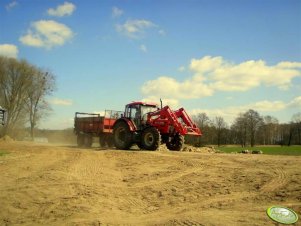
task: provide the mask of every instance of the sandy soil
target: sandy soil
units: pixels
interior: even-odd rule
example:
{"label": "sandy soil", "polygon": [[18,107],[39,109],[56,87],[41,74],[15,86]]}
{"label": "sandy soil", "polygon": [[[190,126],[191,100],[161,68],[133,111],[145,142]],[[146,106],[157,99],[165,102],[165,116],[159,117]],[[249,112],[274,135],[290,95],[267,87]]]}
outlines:
{"label": "sandy soil", "polygon": [[276,225],[266,215],[266,209],[272,205],[283,205],[292,208],[301,216],[301,157],[254,155],[155,151],[157,152],[105,150],[97,148],[87,149],[79,149],[74,147],[43,145],[34,145],[22,142],[1,142],[0,150],[6,150],[11,153],[0,157],[0,225],[100,225],[105,224],[114,225],[118,224],[137,225]]}

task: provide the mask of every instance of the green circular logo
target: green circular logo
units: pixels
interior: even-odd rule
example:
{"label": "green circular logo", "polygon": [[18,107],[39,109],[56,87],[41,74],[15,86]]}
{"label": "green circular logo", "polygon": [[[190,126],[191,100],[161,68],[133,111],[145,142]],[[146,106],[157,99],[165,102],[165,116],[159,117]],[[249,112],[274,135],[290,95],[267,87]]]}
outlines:
{"label": "green circular logo", "polygon": [[286,207],[277,206],[273,206],[267,209],[267,215],[273,220],[279,223],[286,224],[292,224],[297,222],[298,220],[298,215],[292,210]]}

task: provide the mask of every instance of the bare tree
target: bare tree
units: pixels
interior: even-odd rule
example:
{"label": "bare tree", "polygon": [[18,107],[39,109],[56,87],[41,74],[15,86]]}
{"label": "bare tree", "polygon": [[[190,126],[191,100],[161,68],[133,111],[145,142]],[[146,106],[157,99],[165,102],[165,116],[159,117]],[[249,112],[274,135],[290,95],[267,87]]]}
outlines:
{"label": "bare tree", "polygon": [[34,137],[34,128],[36,127],[37,123],[42,117],[43,116],[45,116],[50,109],[49,105],[45,99],[45,97],[53,92],[55,85],[55,77],[50,73],[37,68],[35,68],[32,72],[32,77],[30,86],[27,90],[26,108],[27,108],[29,115],[30,132],[32,140]]}
{"label": "bare tree", "polygon": [[196,122],[200,128],[205,128],[203,127],[207,126],[210,121],[210,120],[206,113],[199,113],[196,118]]}
{"label": "bare tree", "polygon": [[214,140],[214,135],[213,126],[211,121],[207,115],[206,113],[199,113],[194,119],[194,120],[199,128],[201,129],[203,134],[199,141],[200,143],[205,144],[213,144]]}
{"label": "bare tree", "polygon": [[250,136],[250,142],[252,148],[255,144],[255,142],[256,134],[259,129],[263,124],[263,120],[259,113],[254,110],[251,109],[244,113],[244,118],[246,119]]}
{"label": "bare tree", "polygon": [[226,122],[225,121],[222,117],[218,116],[219,117],[215,117],[214,124],[215,130],[216,128],[217,142],[218,146],[220,146],[221,142],[221,137],[222,139],[223,131],[224,133],[227,126]]}
{"label": "bare tree", "polygon": [[292,122],[294,125],[297,135],[297,140],[298,140],[297,142],[300,146],[301,144],[301,112],[297,113],[292,116]]}
{"label": "bare tree", "polygon": [[24,128],[25,124],[29,121],[32,132],[36,124],[36,123],[42,115],[42,109],[46,110],[47,103],[45,97],[51,93],[55,84],[54,76],[50,74],[46,74],[43,70],[37,68],[24,60],[20,61],[12,58],[0,57],[0,105],[4,107],[7,111],[6,124],[3,131],[3,135],[8,134],[13,136],[13,130],[18,127]]}
{"label": "bare tree", "polygon": [[246,146],[247,138],[248,127],[246,118],[245,117],[241,112],[235,120],[231,127],[231,128],[235,133],[237,142],[241,144],[242,147],[244,147]]}
{"label": "bare tree", "polygon": [[269,116],[264,116],[263,119],[262,134],[262,143],[265,145],[271,144],[275,144],[278,140],[278,136],[279,124],[278,119],[272,116],[268,115]]}
{"label": "bare tree", "polygon": [[18,61],[12,58],[0,57],[0,97],[1,95],[0,103],[7,111],[7,118],[6,124],[4,128],[4,134],[10,134],[13,129],[17,127],[24,126],[25,122],[26,114],[24,106],[26,99],[26,91],[31,83],[29,83],[30,69],[29,64],[25,61]]}

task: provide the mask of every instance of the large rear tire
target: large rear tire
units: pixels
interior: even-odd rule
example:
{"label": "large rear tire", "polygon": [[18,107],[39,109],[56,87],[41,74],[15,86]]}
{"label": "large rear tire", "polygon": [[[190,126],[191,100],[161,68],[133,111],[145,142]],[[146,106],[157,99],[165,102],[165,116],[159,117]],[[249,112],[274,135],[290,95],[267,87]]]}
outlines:
{"label": "large rear tire", "polygon": [[154,127],[149,127],[145,129],[144,129],[141,136],[141,145],[142,149],[149,150],[157,150],[159,146],[161,141],[160,140],[160,134],[158,130]]}
{"label": "large rear tire", "polygon": [[117,149],[128,150],[132,145],[132,134],[130,130],[128,125],[123,121],[119,121],[114,127],[113,132],[114,144]]}
{"label": "large rear tire", "polygon": [[175,134],[177,135],[174,135],[174,137],[172,137],[170,141],[166,142],[166,145],[169,150],[174,151],[179,151],[181,150],[184,143],[184,136],[179,134]]}

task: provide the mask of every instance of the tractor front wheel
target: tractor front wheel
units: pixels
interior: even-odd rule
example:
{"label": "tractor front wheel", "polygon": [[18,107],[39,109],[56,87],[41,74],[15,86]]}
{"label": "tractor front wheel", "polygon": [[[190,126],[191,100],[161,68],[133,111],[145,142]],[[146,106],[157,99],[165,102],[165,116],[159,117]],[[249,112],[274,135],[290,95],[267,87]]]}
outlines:
{"label": "tractor front wheel", "polygon": [[156,150],[159,146],[161,141],[160,140],[160,134],[158,130],[154,127],[149,127],[145,129],[144,129],[141,136],[141,143],[140,143],[142,148],[148,150]]}
{"label": "tractor front wheel", "polygon": [[177,134],[173,136],[170,141],[166,142],[166,145],[169,150],[174,151],[179,151],[181,150],[184,143],[184,136],[179,134]]}
{"label": "tractor front wheel", "polygon": [[116,148],[118,149],[127,150],[131,147],[132,143],[132,135],[128,125],[127,126],[126,122],[120,121],[114,126],[113,133],[114,143]]}

